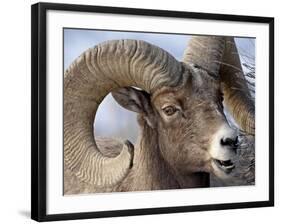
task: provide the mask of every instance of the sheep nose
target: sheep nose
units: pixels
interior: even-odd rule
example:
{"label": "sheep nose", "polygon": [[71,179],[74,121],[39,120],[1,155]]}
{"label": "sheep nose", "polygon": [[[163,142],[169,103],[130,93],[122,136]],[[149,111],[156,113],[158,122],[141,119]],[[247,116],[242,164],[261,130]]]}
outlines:
{"label": "sheep nose", "polygon": [[238,146],[238,136],[237,136],[233,138],[228,137],[224,138],[222,138],[220,142],[222,146],[227,146],[231,147],[235,152]]}

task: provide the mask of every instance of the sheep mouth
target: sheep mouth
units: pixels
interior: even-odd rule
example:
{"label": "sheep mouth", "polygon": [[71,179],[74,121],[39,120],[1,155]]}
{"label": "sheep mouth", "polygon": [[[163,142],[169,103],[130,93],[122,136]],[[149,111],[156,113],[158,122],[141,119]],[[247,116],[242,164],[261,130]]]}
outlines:
{"label": "sheep mouth", "polygon": [[228,174],[232,172],[232,171],[235,167],[234,162],[233,164],[232,160],[222,160],[214,159],[214,161],[217,167],[223,171]]}

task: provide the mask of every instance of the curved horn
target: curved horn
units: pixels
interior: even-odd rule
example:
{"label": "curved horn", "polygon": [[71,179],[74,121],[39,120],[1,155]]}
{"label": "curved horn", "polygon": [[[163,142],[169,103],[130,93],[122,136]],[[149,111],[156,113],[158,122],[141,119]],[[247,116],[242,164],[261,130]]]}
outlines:
{"label": "curved horn", "polygon": [[254,134],[255,127],[255,123],[254,119],[255,113],[254,105],[251,99],[245,78],[242,69],[239,57],[233,37],[211,36],[194,36],[190,41],[187,48],[184,53],[183,61],[186,63],[192,63],[198,65],[212,74],[220,78],[224,95],[225,103],[233,117],[241,128],[243,130],[251,134]]}
{"label": "curved horn", "polygon": [[163,86],[172,86],[176,85],[180,82],[182,71],[181,63],[177,62],[173,57],[162,49],[142,41],[128,40],[120,40],[116,41],[108,41],[86,51],[77,59],[72,64],[65,73],[64,84],[64,152],[65,164],[80,180],[96,186],[104,187],[111,186],[121,181],[127,174],[132,166],[133,158],[133,149],[127,142],[118,156],[114,158],[105,157],[99,150],[96,145],[93,132],[93,123],[97,109],[100,103],[107,94],[113,90],[121,87],[134,86],[141,88],[150,93]]}
{"label": "curved horn", "polygon": [[223,88],[225,103],[234,118],[243,131],[253,135],[255,134],[255,108],[254,103],[250,94],[249,90],[242,68],[238,52],[233,37],[226,37],[226,45],[220,70],[221,79],[223,86]]}
{"label": "curved horn", "polygon": [[206,70],[213,75],[219,77],[220,62],[222,58],[224,50],[225,45],[225,41],[223,37],[211,36],[196,36],[192,37],[188,44],[188,46],[185,51],[183,57],[183,62],[197,65]]}

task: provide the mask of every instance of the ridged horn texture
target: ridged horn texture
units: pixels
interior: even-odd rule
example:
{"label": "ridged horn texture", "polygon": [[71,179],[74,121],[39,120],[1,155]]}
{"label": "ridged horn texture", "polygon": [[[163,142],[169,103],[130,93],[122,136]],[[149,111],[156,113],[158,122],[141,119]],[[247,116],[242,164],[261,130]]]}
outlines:
{"label": "ridged horn texture", "polygon": [[70,67],[66,70],[64,80],[64,160],[65,164],[81,181],[86,182],[95,186],[104,187],[111,186],[116,184],[123,180],[128,173],[132,165],[133,159],[133,149],[129,144],[125,144],[120,154],[114,158],[105,157],[98,149],[95,142],[93,130],[93,123],[98,106],[105,96],[110,92],[120,87],[133,86],[138,87],[150,93],[164,86],[176,86],[181,80],[183,71],[183,67],[178,61],[165,51],[160,48],[143,41],[129,40],[120,40],[116,41],[108,41],[88,50],[75,60]]}
{"label": "ridged horn texture", "polygon": [[254,102],[250,94],[249,90],[242,68],[239,56],[235,42],[233,37],[227,37],[223,59],[220,69],[221,80],[223,85],[223,88],[225,103],[228,109],[242,130],[250,134],[255,135],[255,109]]}
{"label": "ridged horn texture", "polygon": [[234,40],[232,37],[213,36],[195,36],[191,38],[188,46],[184,52],[183,61],[188,64],[189,63],[196,64],[207,71],[214,76],[218,76],[222,83],[224,96],[224,101],[230,112],[242,130],[250,134],[255,134],[255,110],[254,103],[251,98],[244,74],[242,68],[240,60]]}
{"label": "ridged horn texture", "polygon": [[223,54],[225,45],[225,41],[223,37],[209,36],[193,36],[189,42],[188,46],[184,52],[183,61],[188,64],[194,64],[209,72],[209,73],[217,78],[219,78],[220,61],[221,61]]}

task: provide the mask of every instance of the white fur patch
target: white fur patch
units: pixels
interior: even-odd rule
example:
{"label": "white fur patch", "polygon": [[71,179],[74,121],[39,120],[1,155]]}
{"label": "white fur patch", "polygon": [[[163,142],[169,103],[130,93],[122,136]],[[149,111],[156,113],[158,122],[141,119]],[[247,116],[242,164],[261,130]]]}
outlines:
{"label": "white fur patch", "polygon": [[213,140],[212,138],[211,145],[209,151],[210,154],[213,159],[222,160],[230,160],[234,158],[235,157],[235,153],[234,150],[226,146],[222,146],[221,143],[221,139],[230,138],[236,138],[237,134],[235,130],[231,128],[226,124],[220,127],[217,132],[213,135]]}

